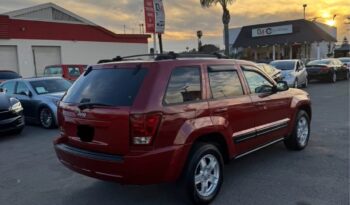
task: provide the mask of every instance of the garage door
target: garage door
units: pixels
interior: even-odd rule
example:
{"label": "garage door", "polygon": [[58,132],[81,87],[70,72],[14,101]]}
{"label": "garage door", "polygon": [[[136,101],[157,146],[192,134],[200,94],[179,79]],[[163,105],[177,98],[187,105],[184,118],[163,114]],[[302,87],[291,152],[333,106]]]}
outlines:
{"label": "garage door", "polygon": [[17,47],[15,46],[0,46],[0,70],[12,70],[16,72],[18,72],[18,66],[17,51]]}
{"label": "garage door", "polygon": [[33,55],[34,59],[35,69],[36,76],[42,76],[44,72],[44,69],[46,66],[53,65],[61,64],[61,51],[60,47],[50,47],[34,46],[32,47],[33,51]]}

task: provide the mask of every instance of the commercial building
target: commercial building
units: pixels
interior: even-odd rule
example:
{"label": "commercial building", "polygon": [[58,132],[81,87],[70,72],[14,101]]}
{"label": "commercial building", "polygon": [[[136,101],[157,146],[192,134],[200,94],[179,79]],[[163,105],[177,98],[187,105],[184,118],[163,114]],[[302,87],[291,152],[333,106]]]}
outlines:
{"label": "commercial building", "polygon": [[337,29],[321,23],[300,19],[298,20],[294,20],[270,23],[255,25],[245,26],[241,28],[236,28],[230,29],[230,43],[231,51],[235,57],[245,59],[256,61],[269,61],[279,59],[302,59],[306,61],[316,59],[325,58],[329,55],[332,55],[335,46],[337,34]]}
{"label": "commercial building", "polygon": [[48,65],[65,64],[95,64],[98,60],[112,58],[121,55],[121,56],[148,53],[148,41],[149,35],[133,34],[116,34],[104,28],[57,5],[50,3],[40,5],[28,8],[10,12],[0,15],[0,69],[5,70],[13,70],[20,73],[23,77],[39,76],[43,74],[44,67]]}

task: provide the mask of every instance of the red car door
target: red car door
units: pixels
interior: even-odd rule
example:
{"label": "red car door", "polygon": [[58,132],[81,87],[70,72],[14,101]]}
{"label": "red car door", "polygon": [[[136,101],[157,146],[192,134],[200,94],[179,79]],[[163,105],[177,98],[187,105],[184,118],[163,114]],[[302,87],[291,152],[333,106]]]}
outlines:
{"label": "red car door", "polygon": [[246,140],[255,136],[254,121],[254,106],[249,95],[248,96],[243,86],[241,73],[239,71],[234,65],[215,65],[211,66],[209,65],[207,70],[208,74],[210,95],[209,104],[209,108],[211,112],[211,117],[214,124],[218,126],[220,130],[224,131],[226,136],[232,136],[232,140],[230,146],[236,149],[234,152],[239,155],[255,147],[257,142],[254,140]]}
{"label": "red car door", "polygon": [[291,97],[285,92],[273,92],[272,88],[274,85],[273,81],[272,81],[253,66],[246,65],[242,65],[242,70],[244,74],[246,81],[250,91],[250,95],[256,111],[255,116],[256,139],[260,146],[267,144],[276,140],[280,140],[286,134],[287,128],[290,122],[291,118],[291,107],[290,109]]}

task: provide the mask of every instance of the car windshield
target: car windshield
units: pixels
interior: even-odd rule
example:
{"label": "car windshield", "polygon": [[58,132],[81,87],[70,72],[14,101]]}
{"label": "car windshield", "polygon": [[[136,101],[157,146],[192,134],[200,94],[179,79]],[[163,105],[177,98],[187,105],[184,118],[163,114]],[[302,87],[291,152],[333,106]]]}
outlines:
{"label": "car windshield", "polygon": [[316,61],[312,61],[307,64],[308,65],[326,65],[330,64],[331,60],[314,60]]}
{"label": "car windshield", "polygon": [[120,68],[116,69],[96,69],[86,70],[87,73],[81,76],[68,91],[66,96],[63,98],[63,102],[69,103],[80,104],[88,103],[91,104],[100,104],[112,106],[131,106],[133,103],[140,88],[144,78],[148,70],[144,68]]}
{"label": "car windshield", "polygon": [[277,69],[284,70],[293,70],[295,66],[295,61],[274,61],[269,64],[271,65],[277,68]]}
{"label": "car windshield", "polygon": [[339,60],[343,63],[350,63],[350,58],[339,58]]}
{"label": "car windshield", "polygon": [[71,85],[72,84],[68,81],[63,79],[46,79],[44,80],[39,80],[31,81],[30,84],[37,94],[41,95],[42,94],[55,93],[60,92],[64,92],[68,90]]}
{"label": "car windshield", "polygon": [[0,71],[0,79],[13,79],[20,78],[20,77],[16,72],[8,71]]}

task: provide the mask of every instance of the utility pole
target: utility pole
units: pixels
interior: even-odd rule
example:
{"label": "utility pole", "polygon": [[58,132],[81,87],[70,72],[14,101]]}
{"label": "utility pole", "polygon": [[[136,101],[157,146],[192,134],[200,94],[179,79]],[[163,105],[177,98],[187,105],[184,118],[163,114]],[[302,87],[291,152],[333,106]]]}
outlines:
{"label": "utility pole", "polygon": [[307,4],[303,4],[304,15],[304,19],[306,19],[306,10]]}
{"label": "utility pole", "polygon": [[126,25],[124,24],[123,26],[124,30],[124,34],[126,34]]}
{"label": "utility pole", "polygon": [[162,38],[162,34],[160,33],[158,33],[159,46],[160,54],[163,54],[163,49]]}

